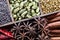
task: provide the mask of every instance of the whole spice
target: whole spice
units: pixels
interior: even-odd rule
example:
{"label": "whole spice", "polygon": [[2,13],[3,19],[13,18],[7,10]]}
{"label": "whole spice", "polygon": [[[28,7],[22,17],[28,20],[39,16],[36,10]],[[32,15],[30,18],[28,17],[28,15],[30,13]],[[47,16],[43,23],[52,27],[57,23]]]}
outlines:
{"label": "whole spice", "polygon": [[9,0],[10,6],[13,16],[14,20],[16,21],[27,18],[30,18],[34,16],[40,15],[39,8],[39,4],[38,6],[39,2],[38,4],[39,0]]}
{"label": "whole spice", "polygon": [[60,16],[60,12],[53,14],[46,17],[48,20],[49,18],[49,20],[54,18]]}
{"label": "whole spice", "polygon": [[53,28],[60,28],[60,21],[58,21],[56,22],[50,23],[45,27],[50,29]]}
{"label": "whole spice", "polygon": [[60,21],[60,16],[54,18],[50,20],[49,19],[49,23],[53,22]]}
{"label": "whole spice", "polygon": [[7,36],[3,34],[0,34],[0,40],[14,40],[14,39]]}
{"label": "whole spice", "polygon": [[0,34],[0,39],[7,39],[9,37],[2,34]]}
{"label": "whole spice", "polygon": [[38,26],[38,30],[40,31],[37,32],[41,34],[38,34],[38,39],[43,40],[49,40],[49,35],[48,37],[49,33],[49,31],[50,30],[46,29],[45,28],[47,24],[47,20],[44,18],[41,19],[39,16],[37,19],[35,17],[36,22],[33,22],[37,24],[37,26],[35,24],[36,28]]}
{"label": "whole spice", "polygon": [[[12,28],[11,31],[12,31],[14,36],[16,40],[24,40],[25,38],[30,39],[30,36],[33,37],[35,36],[34,28],[30,27],[31,23],[30,25],[28,21],[27,24],[24,22],[23,21],[23,25],[20,25],[20,23],[14,25],[16,26]],[[16,27],[16,28],[15,29],[15,27]],[[22,31],[22,32],[21,33],[21,31]]]}
{"label": "whole spice", "polygon": [[7,31],[8,30],[3,29],[5,30],[0,29],[0,32],[4,34],[9,37],[13,38],[13,37],[12,33]]}
{"label": "whole spice", "polygon": [[[45,29],[46,26],[47,25],[47,19],[46,18],[42,18],[42,19],[39,17],[38,18],[34,18],[33,20],[23,21],[15,24],[15,26],[13,26],[13,28],[11,29],[11,32],[12,32],[14,37],[16,40],[26,40],[27,39],[27,40],[49,40],[49,29]],[[33,20],[35,20],[33,21]],[[43,23],[44,22],[44,23]]]}
{"label": "whole spice", "polygon": [[52,33],[51,32],[50,37],[60,37],[60,34],[56,34]]}
{"label": "whole spice", "polygon": [[51,39],[49,40],[60,40],[60,37],[51,37]]}
{"label": "whole spice", "polygon": [[0,0],[0,25],[5,24],[12,21],[11,19],[10,12],[8,6],[7,0]]}
{"label": "whole spice", "polygon": [[37,34],[35,30],[37,29],[33,27],[35,26],[31,26],[32,24],[31,22],[30,25],[28,21],[26,25],[24,22],[24,26],[25,26],[27,30],[28,27],[28,30],[29,36],[34,37],[35,37],[36,33]]}
{"label": "whole spice", "polygon": [[16,39],[18,35],[16,34],[20,34],[20,31],[22,26],[20,24],[19,22],[18,26],[16,23],[14,27],[13,25],[13,29],[12,27],[11,31],[12,32],[15,39]]}
{"label": "whole spice", "polygon": [[52,33],[60,34],[60,30],[50,30],[51,34]]}
{"label": "whole spice", "polygon": [[56,11],[60,10],[60,4],[59,0],[40,0],[40,4],[42,11],[44,14]]}

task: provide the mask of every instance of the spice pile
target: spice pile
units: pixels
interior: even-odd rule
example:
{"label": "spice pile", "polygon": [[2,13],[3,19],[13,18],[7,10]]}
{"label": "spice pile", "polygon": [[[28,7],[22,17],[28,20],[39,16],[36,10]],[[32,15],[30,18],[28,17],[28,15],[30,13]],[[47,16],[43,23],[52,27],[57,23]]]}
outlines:
{"label": "spice pile", "polygon": [[42,11],[44,14],[56,11],[60,10],[60,0],[40,0],[40,3]]}
{"label": "spice pile", "polygon": [[0,25],[2,25],[12,21],[10,16],[10,12],[8,6],[8,4],[6,0],[0,0]]}
{"label": "spice pile", "polygon": [[39,0],[9,0],[10,6],[13,16],[13,17],[15,20],[16,21],[27,18],[30,18],[34,16],[40,15],[39,8],[39,2],[38,4]]}
{"label": "spice pile", "polygon": [[14,40],[12,33],[8,31],[5,29],[0,29],[0,40]]}

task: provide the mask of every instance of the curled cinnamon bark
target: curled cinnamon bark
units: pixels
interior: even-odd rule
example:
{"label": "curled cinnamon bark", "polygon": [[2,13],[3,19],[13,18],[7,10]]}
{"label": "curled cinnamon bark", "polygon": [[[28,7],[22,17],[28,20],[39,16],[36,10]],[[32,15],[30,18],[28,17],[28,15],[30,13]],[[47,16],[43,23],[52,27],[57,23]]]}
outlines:
{"label": "curled cinnamon bark", "polygon": [[51,23],[52,22],[60,21],[60,16],[58,17],[57,17],[48,21]]}
{"label": "curled cinnamon bark", "polygon": [[60,12],[55,14],[54,14],[47,17],[47,19],[52,19],[56,17],[60,16]]}
{"label": "curled cinnamon bark", "polygon": [[60,34],[55,34],[51,33],[50,36],[53,37],[60,37]]}
{"label": "curled cinnamon bark", "polygon": [[60,12],[58,13],[57,14],[56,16],[60,16]]}
{"label": "curled cinnamon bark", "polygon": [[50,33],[55,33],[60,34],[60,30],[50,30]]}
{"label": "curled cinnamon bark", "polygon": [[51,39],[49,40],[60,40],[60,37],[51,37]]}
{"label": "curled cinnamon bark", "polygon": [[56,22],[55,22],[48,24],[47,25],[45,28],[50,28],[48,29],[55,28],[60,28],[60,21]]}

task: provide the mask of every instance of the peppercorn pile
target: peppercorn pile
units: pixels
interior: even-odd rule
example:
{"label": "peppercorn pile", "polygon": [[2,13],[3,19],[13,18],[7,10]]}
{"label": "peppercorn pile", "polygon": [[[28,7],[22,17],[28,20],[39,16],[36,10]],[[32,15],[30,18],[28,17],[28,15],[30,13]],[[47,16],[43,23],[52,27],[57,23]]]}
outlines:
{"label": "peppercorn pile", "polygon": [[30,18],[34,16],[40,15],[39,8],[39,2],[38,4],[39,0],[9,0],[10,6],[13,16],[13,17],[15,20],[16,21],[21,19]]}
{"label": "peppercorn pile", "polygon": [[40,4],[42,11],[44,14],[57,11],[60,10],[60,0],[40,0]]}
{"label": "peppercorn pile", "polygon": [[7,23],[12,22],[9,9],[8,6],[8,4],[6,0],[0,0],[0,25],[6,24]]}

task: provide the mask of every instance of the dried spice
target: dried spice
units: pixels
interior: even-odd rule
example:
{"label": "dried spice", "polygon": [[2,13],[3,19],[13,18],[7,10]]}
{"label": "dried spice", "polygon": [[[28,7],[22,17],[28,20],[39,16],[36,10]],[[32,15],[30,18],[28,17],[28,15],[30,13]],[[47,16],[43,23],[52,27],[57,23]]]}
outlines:
{"label": "dried spice", "polygon": [[39,0],[9,0],[10,6],[13,16],[14,20],[16,21],[27,18],[32,18],[34,16],[40,15],[41,14],[39,10],[39,6],[38,3],[39,5]]}
{"label": "dried spice", "polygon": [[40,3],[42,11],[44,14],[56,11],[60,10],[60,0],[40,0]]}
{"label": "dried spice", "polygon": [[10,12],[8,6],[7,0],[0,0],[0,25],[5,24],[12,21],[10,16]]}
{"label": "dried spice", "polygon": [[[49,40],[49,31],[50,30],[46,29],[45,28],[47,24],[47,20],[44,18],[41,19],[39,16],[38,18],[34,18],[34,21],[31,22],[29,21],[24,22],[26,21],[22,22],[20,22],[16,24],[15,23],[15,27],[14,25],[13,28],[11,29],[11,33],[12,32],[14,37],[15,37],[16,40],[27,40],[25,39],[30,40]],[[44,22],[44,23],[43,24],[43,22]]]}
{"label": "dried spice", "polygon": [[51,39],[49,40],[60,40],[60,37],[51,37]]}
{"label": "dried spice", "polygon": [[50,29],[56,28],[60,28],[59,25],[60,27],[60,21],[56,21],[58,22],[49,23],[46,27]]}
{"label": "dried spice", "polygon": [[48,25],[47,23],[46,28],[50,30],[49,34],[50,32],[49,36],[54,37],[60,37],[60,15],[59,17],[60,13],[59,12],[50,16],[47,16],[46,18],[48,21]]}
{"label": "dried spice", "polygon": [[[60,27],[60,15],[59,17],[60,13],[59,12],[57,13],[54,15],[54,14],[50,16],[47,17],[46,19],[47,19],[49,23],[47,24],[47,28],[51,29],[55,29],[60,28],[59,25]],[[55,17],[54,18],[54,16],[55,16]]]}
{"label": "dried spice", "polygon": [[[49,36],[48,36],[50,31],[49,30],[45,28],[47,24],[47,20],[44,18],[40,19],[40,17],[37,17],[39,18],[34,20],[36,20],[36,24],[38,25],[38,30],[39,35],[38,36],[39,38],[37,39],[44,40],[49,40]],[[37,26],[36,26],[36,27],[37,27]]]}
{"label": "dried spice", "polygon": [[20,25],[20,23],[17,25],[16,23],[15,25],[11,30],[11,31],[14,35],[13,36],[18,39],[17,37],[20,36],[16,34],[20,34],[20,30],[22,30],[21,27],[24,27]]}
{"label": "dried spice", "polygon": [[14,40],[12,33],[7,31],[8,30],[2,29],[0,29],[0,40],[9,40],[7,39],[12,40]]}
{"label": "dried spice", "polygon": [[0,32],[8,36],[13,38],[13,37],[12,33],[5,30],[0,29]]}
{"label": "dried spice", "polygon": [[3,34],[0,34],[0,40],[14,40],[14,39],[7,36]]}

